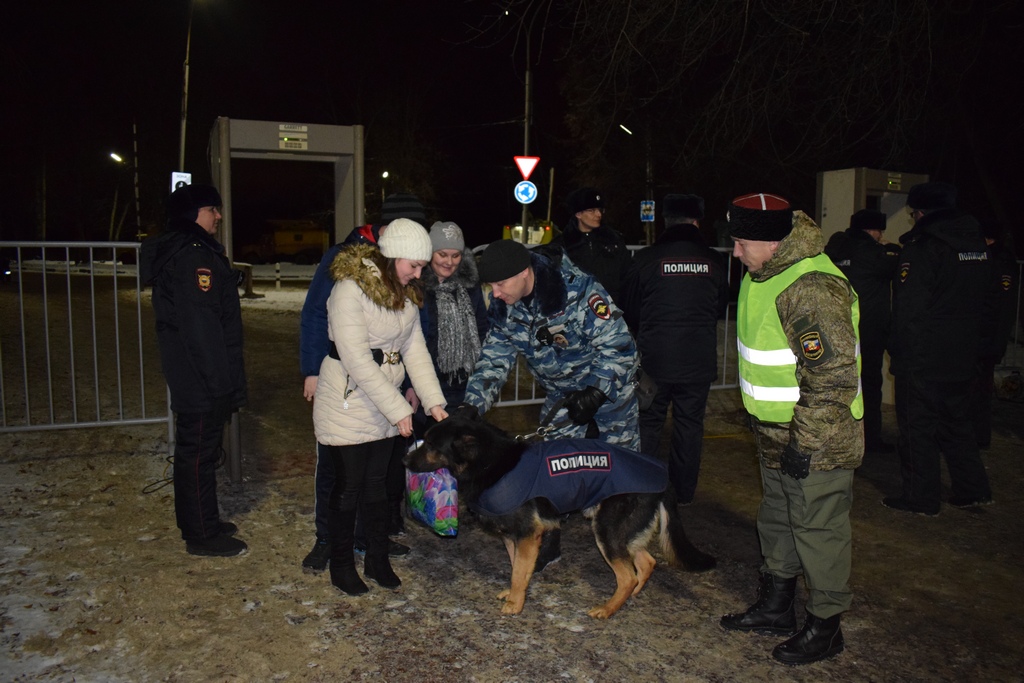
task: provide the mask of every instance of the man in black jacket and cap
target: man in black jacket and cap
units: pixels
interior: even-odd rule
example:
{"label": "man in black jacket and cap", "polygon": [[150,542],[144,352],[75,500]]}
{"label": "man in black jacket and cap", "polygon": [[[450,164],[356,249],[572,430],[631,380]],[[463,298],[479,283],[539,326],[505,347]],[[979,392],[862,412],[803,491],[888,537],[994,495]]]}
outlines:
{"label": "man in black jacket and cap", "polygon": [[657,456],[668,408],[671,402],[673,427],[669,457],[669,477],[681,504],[692,502],[697,484],[701,459],[704,415],[711,383],[717,375],[717,324],[728,303],[728,275],[723,257],[705,244],[698,225],[704,214],[704,199],[696,195],[668,194],[663,201],[664,231],[652,245],[639,251],[624,282],[620,303],[627,324],[636,338],[644,372],[656,381],[657,391],[650,405],[640,411],[641,451]]}
{"label": "man in black jacket and cap", "polygon": [[887,219],[886,214],[878,210],[863,209],[852,214],[848,230],[832,235],[824,251],[848,279],[858,294],[860,309],[859,332],[860,336],[862,367],[861,374],[864,408],[865,451],[892,454],[893,446],[883,440],[881,432],[882,374],[883,359],[890,333],[891,315],[891,288],[899,257],[899,247],[882,241]]}
{"label": "man in black jacket and cap", "polygon": [[162,369],[169,387],[172,409],[176,415],[173,475],[177,524],[189,554],[207,556],[234,556],[246,551],[246,543],[233,537],[236,526],[219,518],[215,471],[221,459],[224,423],[247,402],[247,386],[244,368],[242,324],[238,291],[239,273],[233,269],[215,235],[221,220],[221,197],[214,187],[206,185],[183,185],[171,194],[167,203],[167,230],[143,243],[140,266],[142,282],[151,286]]}
{"label": "man in black jacket and cap", "polygon": [[941,505],[940,453],[945,456],[952,490],[948,503],[956,507],[970,507],[992,503],[991,489],[974,434],[969,392],[976,377],[981,338],[981,317],[989,276],[986,247],[977,219],[956,208],[956,188],[948,183],[931,182],[912,186],[906,201],[916,225],[900,239],[903,246],[893,287],[893,319],[890,345],[891,367],[895,380],[895,403],[899,432],[899,451],[903,484],[902,495],[884,498],[883,504],[893,509],[931,516],[938,515]]}
{"label": "man in black jacket and cap", "polygon": [[544,251],[560,246],[575,265],[585,272],[594,276],[616,303],[619,297],[622,281],[631,264],[631,257],[622,236],[612,228],[602,224],[605,210],[605,200],[602,192],[594,188],[584,187],[573,192],[566,198],[566,205],[571,215],[564,231]]}

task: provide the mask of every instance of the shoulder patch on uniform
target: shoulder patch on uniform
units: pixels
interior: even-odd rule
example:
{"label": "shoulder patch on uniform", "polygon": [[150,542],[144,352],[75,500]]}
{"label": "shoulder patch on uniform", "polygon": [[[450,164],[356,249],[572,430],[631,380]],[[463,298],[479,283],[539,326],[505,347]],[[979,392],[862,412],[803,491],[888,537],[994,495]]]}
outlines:
{"label": "shoulder patch on uniform", "polygon": [[197,286],[201,291],[206,292],[210,291],[212,287],[212,282],[213,278],[211,269],[206,268],[197,268],[195,273]]}
{"label": "shoulder patch on uniform", "polygon": [[905,262],[900,264],[898,272],[899,278],[901,283],[906,281],[909,275],[910,266],[909,262]]}
{"label": "shoulder patch on uniform", "polygon": [[823,334],[819,325],[816,324],[798,333],[798,339],[804,364],[810,367],[819,365],[831,359],[834,355],[831,345]]}
{"label": "shoulder patch on uniform", "polygon": [[594,314],[599,318],[603,320],[608,320],[611,316],[610,307],[603,297],[599,294],[595,293],[588,298],[588,305]]}

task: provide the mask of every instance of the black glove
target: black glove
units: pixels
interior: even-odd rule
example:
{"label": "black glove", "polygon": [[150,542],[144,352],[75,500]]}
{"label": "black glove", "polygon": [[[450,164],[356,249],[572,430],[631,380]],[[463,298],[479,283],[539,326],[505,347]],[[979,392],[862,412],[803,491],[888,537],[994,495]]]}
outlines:
{"label": "black glove", "polygon": [[570,419],[577,425],[583,425],[592,420],[598,410],[608,399],[604,393],[595,387],[587,387],[581,390],[573,391],[566,395],[564,404]]}
{"label": "black glove", "polygon": [[458,405],[454,410],[449,412],[449,417],[454,417],[459,419],[470,420],[479,419],[479,410],[474,406],[465,402]]}
{"label": "black glove", "polygon": [[231,394],[213,398],[213,406],[210,412],[211,420],[214,424],[222,425],[228,421],[233,413],[238,409],[234,407]]}
{"label": "black glove", "polygon": [[784,450],[781,459],[781,469],[782,473],[795,479],[800,480],[808,477],[811,457],[800,453],[793,446],[788,444]]}

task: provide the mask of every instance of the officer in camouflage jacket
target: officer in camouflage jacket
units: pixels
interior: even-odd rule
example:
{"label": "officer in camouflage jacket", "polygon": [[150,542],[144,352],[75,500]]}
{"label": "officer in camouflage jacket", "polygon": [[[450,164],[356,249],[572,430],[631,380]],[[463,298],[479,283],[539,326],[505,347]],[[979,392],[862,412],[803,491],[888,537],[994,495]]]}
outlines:
{"label": "officer in camouflage jacket", "polygon": [[788,201],[774,195],[756,194],[734,199],[729,215],[735,255],[748,269],[740,290],[737,313],[741,392],[756,438],[764,493],[756,520],[763,558],[759,599],[744,613],[724,616],[720,624],[727,629],[786,635],[796,632],[795,597],[797,575],[803,574],[808,591],[804,628],[772,650],[774,658],[787,664],[805,664],[834,656],[844,649],[840,615],[850,607],[852,473],[863,458],[863,402],[859,392],[857,321],[859,317],[856,293],[842,274],[822,252],[821,230],[803,213],[791,211]]}
{"label": "officer in camouflage jacket", "polygon": [[613,306],[605,289],[566,258],[558,264],[512,240],[502,240],[489,245],[481,257],[479,267],[480,280],[492,285],[493,297],[489,312],[490,329],[466,390],[465,402],[485,413],[496,400],[520,353],[547,395],[541,414],[547,416],[558,403],[567,410],[568,419],[559,413],[552,417],[551,438],[585,438],[590,421],[596,423],[600,439],[639,451],[638,408],[633,382],[638,360],[635,344],[618,308]]}
{"label": "officer in camouflage jacket", "polygon": [[[479,261],[480,282],[491,284],[493,299],[489,310],[490,328],[479,358],[467,385],[464,404],[484,413],[495,402],[518,356],[523,355],[532,374],[547,394],[541,414],[551,421],[550,438],[596,438],[639,452],[638,407],[633,381],[639,363],[635,344],[618,308],[614,307],[606,290],[590,275],[577,268],[567,257],[554,261],[511,240],[501,240],[488,245]],[[534,571],[560,558],[560,536],[557,530],[545,534]],[[560,413],[564,407],[567,419]]]}

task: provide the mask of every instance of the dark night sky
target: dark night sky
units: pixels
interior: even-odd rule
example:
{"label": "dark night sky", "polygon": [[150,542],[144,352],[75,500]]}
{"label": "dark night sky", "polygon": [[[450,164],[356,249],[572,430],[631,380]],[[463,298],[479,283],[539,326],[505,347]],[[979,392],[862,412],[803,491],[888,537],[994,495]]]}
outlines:
{"label": "dark night sky", "polygon": [[[494,0],[379,0],[361,3],[325,0],[194,0],[186,166],[198,182],[210,181],[206,145],[217,117],[288,122],[366,126],[367,219],[376,219],[380,169],[386,166],[393,176],[386,190],[411,189],[402,176],[429,183],[429,218],[456,220],[474,245],[498,238],[501,226],[520,217],[511,192],[519,177],[511,157],[522,152],[525,49],[508,31],[474,32],[499,15]],[[121,205],[131,193],[131,170],[116,166],[107,156],[112,149],[130,157],[136,124],[143,224],[162,224],[162,206],[178,156],[182,79],[189,0],[96,0],[84,3],[42,1],[6,6],[0,36],[4,131],[0,186],[0,239],[35,239],[45,211],[46,239],[91,240],[106,239],[116,187]],[[303,218],[329,208],[329,175],[315,165],[235,161],[234,234],[260,230],[268,219]],[[556,55],[562,37],[550,31],[542,52],[534,44],[534,113],[530,152],[543,159],[532,177],[542,189],[534,212],[545,214],[548,170],[555,168],[555,220],[562,220],[558,204],[575,180],[566,158]],[[1020,92],[1020,73],[985,70],[993,85],[973,83],[987,96],[993,92],[996,101]],[[1020,131],[1011,107],[973,104],[973,112],[1012,113],[985,118]],[[1001,187],[1019,187],[1019,163],[985,182]],[[1006,62],[1006,51],[1019,57],[1019,49],[1002,42],[985,51],[994,65]],[[815,169],[806,169],[804,194],[812,194]],[[133,233],[134,209],[129,209],[123,238]],[[975,179],[966,164],[957,179]],[[872,164],[860,159],[833,168]],[[979,132],[999,142],[989,126]]]}
{"label": "dark night sky", "polygon": [[[209,181],[206,142],[217,117],[293,122],[367,126],[367,192],[376,195],[379,141],[371,136],[396,122],[430,145],[434,197],[430,218],[454,219],[481,243],[498,237],[503,223],[519,215],[511,194],[516,177],[512,156],[522,153],[523,73],[526,54],[516,56],[513,40],[472,39],[473,32],[495,8],[489,1],[429,0],[345,3],[334,0],[283,1],[195,0],[191,42],[186,166],[197,182]],[[141,2],[99,0],[91,3],[44,3],[20,10],[4,27],[4,92],[18,94],[4,106],[8,132],[4,184],[13,199],[0,208],[0,239],[37,238],[31,229],[41,208],[37,198],[45,178],[48,239],[102,239],[107,230],[115,185],[120,182],[121,200],[130,192],[130,179],[107,158],[111,149],[130,156],[133,120],[137,126],[143,222],[155,222],[178,156],[183,62],[188,21],[188,0]],[[249,168],[239,167],[233,188],[236,230],[268,218],[300,218],[323,209],[316,166],[252,162]],[[403,189],[400,163],[391,166],[387,192]]]}

